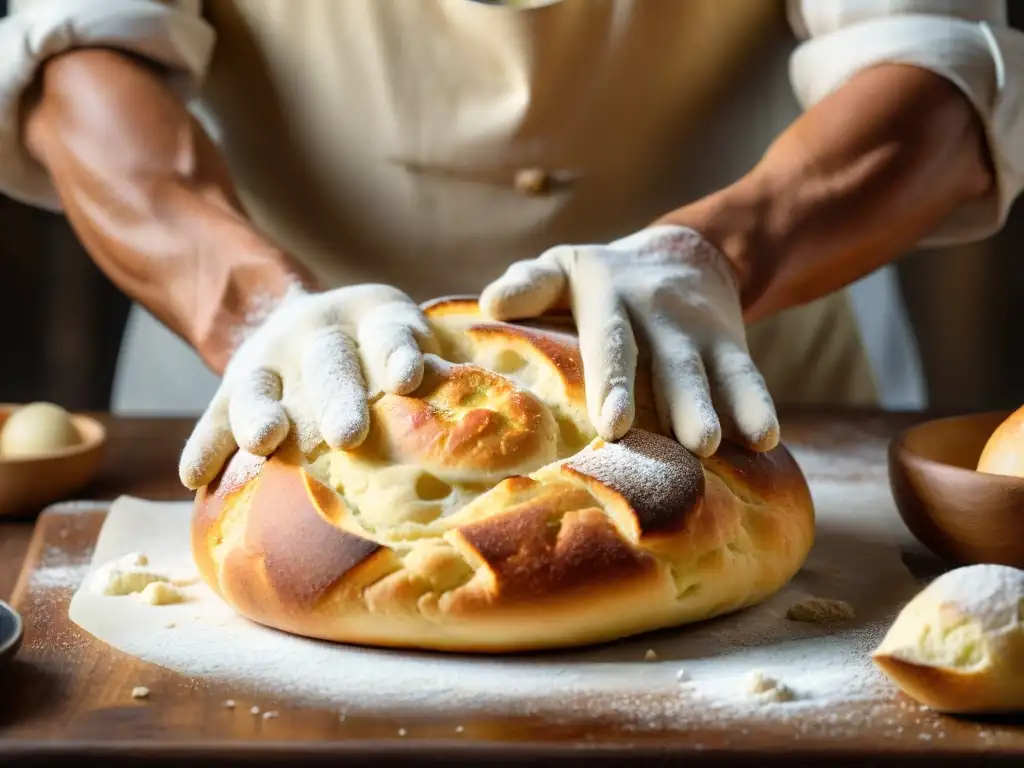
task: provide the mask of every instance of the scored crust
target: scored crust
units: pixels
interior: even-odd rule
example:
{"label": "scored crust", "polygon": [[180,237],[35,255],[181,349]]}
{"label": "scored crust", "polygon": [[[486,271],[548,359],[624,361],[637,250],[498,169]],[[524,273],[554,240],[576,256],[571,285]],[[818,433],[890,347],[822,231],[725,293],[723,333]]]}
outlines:
{"label": "scored crust", "polygon": [[409,396],[382,395],[371,404],[371,430],[364,444],[350,451],[321,449],[307,457],[290,440],[268,459],[238,452],[215,481],[197,493],[192,528],[193,554],[204,580],[240,614],[266,626],[319,639],[369,645],[490,653],[578,646],[706,619],[760,602],[781,588],[799,570],[813,542],[814,516],[809,488],[798,466],[784,446],[759,454],[724,440],[714,457],[699,459],[661,432],[646,375],[638,369],[636,426],[619,442],[599,440],[587,417],[581,359],[571,322],[557,317],[516,325],[483,318],[474,300],[460,299],[429,303],[424,309],[438,340],[441,354],[428,356],[423,385]]}

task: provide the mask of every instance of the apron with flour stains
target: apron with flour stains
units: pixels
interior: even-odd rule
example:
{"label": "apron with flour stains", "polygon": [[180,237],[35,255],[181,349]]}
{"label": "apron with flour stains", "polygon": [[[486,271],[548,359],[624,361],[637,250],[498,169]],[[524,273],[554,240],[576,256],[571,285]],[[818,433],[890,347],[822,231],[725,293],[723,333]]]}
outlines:
{"label": "apron with flour stains", "polygon": [[[476,293],[513,261],[538,255],[553,244],[607,241],[629,234],[660,215],[733,181],[753,166],[769,143],[800,113],[786,74],[793,40],[780,2],[768,0],[556,0],[503,4],[451,0],[215,0],[203,9],[219,38],[198,113],[222,147],[256,224],[332,286],[369,281],[392,283],[419,300],[450,294]],[[855,315],[846,290],[749,327],[751,349],[778,403],[875,404],[881,389]],[[218,384],[192,351],[139,309],[129,324],[113,405],[120,412],[199,413]],[[870,278],[876,289],[892,291],[891,275],[883,271]],[[904,328],[904,355],[916,355]],[[541,190],[521,182],[542,179]]]}

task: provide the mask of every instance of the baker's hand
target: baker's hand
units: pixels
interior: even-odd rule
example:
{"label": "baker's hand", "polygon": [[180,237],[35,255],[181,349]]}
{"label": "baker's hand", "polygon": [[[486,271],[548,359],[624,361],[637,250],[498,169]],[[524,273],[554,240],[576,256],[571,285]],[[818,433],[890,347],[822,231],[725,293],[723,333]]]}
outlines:
{"label": "baker's hand", "polygon": [[423,352],[437,352],[436,342],[419,307],[405,293],[386,285],[365,284],[318,293],[299,291],[287,297],[238,347],[226,368],[221,384],[183,449],[178,473],[184,485],[194,490],[212,481],[237,448],[258,455],[269,455],[282,443],[293,425],[300,448],[308,453],[323,441],[335,448],[353,448],[365,440],[369,427],[369,398],[379,391],[405,395],[418,387],[423,379]]}
{"label": "baker's hand", "polygon": [[671,429],[680,443],[699,456],[709,456],[717,450],[725,423],[733,435],[754,450],[769,450],[778,443],[779,428],[775,407],[763,378],[750,357],[735,276],[724,256],[693,229],[675,226],[654,226],[607,245],[556,246],[535,259],[515,263],[481,294],[481,310],[497,319],[513,320],[538,316],[556,306],[568,306],[572,310],[579,335],[589,415],[602,438],[615,441],[630,429],[635,415],[634,391],[637,351],[632,321],[650,344],[655,402],[664,429]]}

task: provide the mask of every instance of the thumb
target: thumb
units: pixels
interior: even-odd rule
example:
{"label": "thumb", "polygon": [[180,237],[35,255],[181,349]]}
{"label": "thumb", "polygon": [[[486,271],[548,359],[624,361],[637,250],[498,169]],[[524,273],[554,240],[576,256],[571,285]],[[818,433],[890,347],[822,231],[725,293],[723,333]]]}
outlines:
{"label": "thumb", "polygon": [[510,265],[504,274],[485,288],[481,294],[479,303],[482,313],[496,320],[510,320],[537,317],[554,307],[564,295],[568,279],[562,265],[562,256],[572,254],[572,248],[568,246],[558,246],[547,251],[538,258],[516,262]]}

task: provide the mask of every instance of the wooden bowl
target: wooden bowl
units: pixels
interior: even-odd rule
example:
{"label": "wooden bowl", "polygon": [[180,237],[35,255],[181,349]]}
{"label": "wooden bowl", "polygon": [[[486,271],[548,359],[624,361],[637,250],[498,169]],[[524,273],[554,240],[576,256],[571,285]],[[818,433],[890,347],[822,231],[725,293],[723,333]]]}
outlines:
{"label": "wooden bowl", "polygon": [[912,533],[937,556],[954,565],[989,563],[1024,568],[1024,479],[978,472],[975,468],[984,446],[993,432],[1009,415],[1008,411],[976,414],[940,419],[919,424],[905,431],[890,444],[888,457],[891,490],[902,518]]}
{"label": "wooden bowl", "polygon": [[[72,422],[81,437],[79,444],[53,453],[31,457],[0,458],[0,516],[31,514],[54,502],[64,500],[93,480],[101,468],[107,433],[103,425],[95,419],[79,414],[71,414]],[[13,411],[21,406],[13,404],[0,404],[0,428]]]}

